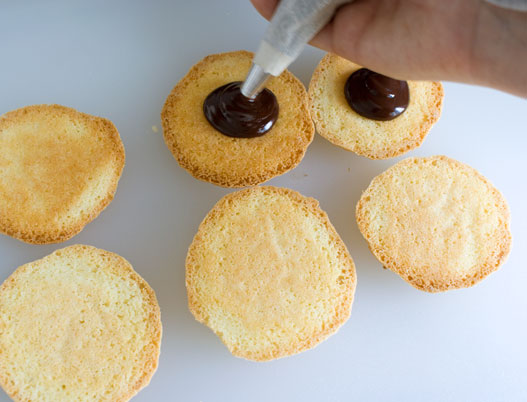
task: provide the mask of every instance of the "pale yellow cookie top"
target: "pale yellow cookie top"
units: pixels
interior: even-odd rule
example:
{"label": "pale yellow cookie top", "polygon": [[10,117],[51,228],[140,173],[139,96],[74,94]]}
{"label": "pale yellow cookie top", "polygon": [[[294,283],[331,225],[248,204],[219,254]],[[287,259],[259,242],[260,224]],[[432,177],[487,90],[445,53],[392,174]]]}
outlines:
{"label": "pale yellow cookie top", "polygon": [[28,243],[54,243],[67,240],[82,230],[85,225],[96,217],[112,201],[124,164],[125,156],[123,144],[115,127],[109,120],[81,113],[73,109],[57,105],[36,105],[15,110],[0,116],[0,231]]}
{"label": "pale yellow cookie top", "polygon": [[435,292],[472,286],[497,269],[505,260],[511,248],[510,218],[508,206],[500,192],[485,178],[471,167],[444,156],[434,156],[425,158],[408,158],[396,164],[375,178],[363,194],[357,206],[356,215],[359,228],[369,244],[371,250],[384,266],[399,274],[402,278],[418,289]]}
{"label": "pale yellow cookie top", "polygon": [[257,361],[269,360],[294,354],[313,347],[335,332],[349,318],[356,283],[355,266],[345,246],[316,200],[305,197],[292,190],[267,186],[252,188],[229,194],[220,200],[203,221],[189,249],[186,262],[186,279],[190,310],[198,320],[209,326],[222,340],[234,355]]}
{"label": "pale yellow cookie top", "polygon": [[203,102],[214,89],[233,81],[243,81],[251,65],[253,53],[243,51],[209,55],[193,66],[187,74],[174,88],[168,97],[161,114],[165,142],[180,165],[198,179],[226,187],[241,187],[259,184],[294,168],[299,164],[314,136],[314,128],[309,112],[306,91],[302,83],[287,71],[269,81],[266,87],[272,91],[278,100],[279,108],[279,116],[272,129],[261,137],[253,138],[232,138],[221,133],[212,127],[206,119],[203,112]]}
{"label": "pale yellow cookie top", "polygon": [[149,382],[157,367],[161,340],[160,312],[154,292],[125,259],[115,254],[88,246],[76,245],[56,251],[44,258],[19,267],[0,288],[0,382],[5,391],[16,401],[50,401],[127,401]]}
{"label": "pale yellow cookie top", "polygon": [[376,121],[357,114],[349,105],[345,97],[344,91],[345,83],[351,74],[362,67],[334,54],[327,54],[320,62],[313,74],[309,87],[309,95],[311,112],[317,131],[324,137],[334,144],[363,156],[373,159],[384,159],[394,157],[420,146],[432,126],[440,117],[443,95],[443,88],[440,82],[408,81],[410,96],[409,104],[406,110],[401,115],[390,121]]}

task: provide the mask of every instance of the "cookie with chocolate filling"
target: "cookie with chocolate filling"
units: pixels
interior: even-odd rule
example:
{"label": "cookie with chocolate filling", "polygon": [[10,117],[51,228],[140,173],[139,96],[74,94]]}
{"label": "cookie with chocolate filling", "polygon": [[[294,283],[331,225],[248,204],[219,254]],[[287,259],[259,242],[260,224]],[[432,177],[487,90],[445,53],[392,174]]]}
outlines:
{"label": "cookie with chocolate filling", "polygon": [[288,71],[284,71],[280,76],[271,78],[266,85],[266,89],[253,100],[243,97],[240,91],[240,83],[244,80],[252,61],[252,53],[243,51],[209,55],[193,66],[187,74],[173,89],[166,101],[161,114],[164,137],[167,146],[181,166],[198,179],[226,187],[241,187],[259,184],[293,169],[299,164],[313,138],[314,128],[309,112],[306,92],[303,84]]}
{"label": "cookie with chocolate filling", "polygon": [[310,110],[317,130],[321,135],[334,144],[363,156],[373,159],[385,159],[403,154],[421,145],[428,132],[440,116],[443,97],[443,90],[441,82],[411,81],[401,81],[370,71],[334,54],[327,54],[320,62],[313,74],[309,87]]}

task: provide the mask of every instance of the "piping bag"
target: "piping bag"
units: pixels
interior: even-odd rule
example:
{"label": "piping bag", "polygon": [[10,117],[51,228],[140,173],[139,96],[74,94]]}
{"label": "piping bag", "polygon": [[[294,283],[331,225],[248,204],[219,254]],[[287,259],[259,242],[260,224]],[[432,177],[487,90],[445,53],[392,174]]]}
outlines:
{"label": "piping bag", "polygon": [[271,76],[278,76],[298,57],[306,43],[310,41],[330,20],[338,7],[345,3],[349,4],[350,0],[281,0],[271,20],[264,37],[254,57],[252,66],[241,88],[242,94],[249,98],[254,98],[263,89],[266,82]]}

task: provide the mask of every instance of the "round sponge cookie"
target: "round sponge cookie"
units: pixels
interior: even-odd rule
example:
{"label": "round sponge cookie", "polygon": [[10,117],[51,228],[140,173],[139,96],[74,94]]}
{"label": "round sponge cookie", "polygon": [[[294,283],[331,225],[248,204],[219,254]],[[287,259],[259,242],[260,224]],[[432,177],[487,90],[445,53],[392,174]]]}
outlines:
{"label": "round sponge cookie", "polygon": [[29,243],[40,244],[62,242],[79,233],[87,223],[93,220],[112,200],[124,165],[125,157],[124,148],[115,126],[108,120],[79,112],[73,109],[58,105],[34,105],[15,110],[0,116],[0,232]]}
{"label": "round sponge cookie", "polygon": [[505,261],[511,246],[510,220],[508,207],[501,193],[492,186],[490,182],[471,167],[443,155],[423,158],[408,158],[398,163],[374,179],[357,204],[356,217],[359,228],[373,253],[385,267],[400,275],[403,279],[418,289],[430,292],[436,292],[472,286],[497,269]]}
{"label": "round sponge cookie", "polygon": [[408,81],[410,96],[409,104],[406,110],[401,115],[390,121],[377,121],[361,116],[350,107],[345,97],[344,91],[345,83],[351,74],[362,67],[334,54],[327,54],[320,62],[313,74],[309,87],[309,94],[311,113],[317,130],[321,135],[334,144],[363,156],[373,159],[384,159],[394,157],[420,146],[432,126],[440,117],[443,95],[443,88],[441,82]]}
{"label": "round sponge cookie", "polygon": [[0,384],[15,401],[127,401],[148,384],[157,367],[160,348],[161,330],[160,312],[154,292],[125,259],[115,254],[88,246],[76,245],[56,251],[44,258],[20,267],[0,286]]}
{"label": "round sponge cookie", "polygon": [[350,315],[356,282],[354,263],[345,246],[316,200],[307,198],[292,190],[267,186],[246,189],[223,197],[204,219],[189,249],[186,262],[186,279],[189,307],[196,319],[210,327],[221,339],[235,356],[257,361],[265,361],[298,353],[313,347],[337,331]]}
{"label": "round sponge cookie", "polygon": [[303,84],[288,71],[284,71],[280,76],[271,78],[266,87],[276,95],[279,106],[279,115],[272,129],[261,137],[251,138],[235,138],[224,135],[210,125],[203,114],[203,102],[210,92],[227,83],[235,81],[243,81],[252,63],[252,53],[244,50],[207,56],[191,68],[187,74],[173,89],[166,101],[161,114],[165,142],[180,165],[198,179],[226,187],[241,187],[260,184],[295,167],[299,164],[314,136],[314,127],[309,113],[307,95]]}

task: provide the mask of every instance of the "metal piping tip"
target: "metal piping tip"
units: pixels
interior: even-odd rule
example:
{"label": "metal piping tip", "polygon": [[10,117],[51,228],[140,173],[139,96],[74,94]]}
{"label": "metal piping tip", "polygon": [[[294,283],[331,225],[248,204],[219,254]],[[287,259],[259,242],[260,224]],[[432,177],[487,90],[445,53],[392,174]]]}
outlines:
{"label": "metal piping tip", "polygon": [[247,97],[252,99],[256,97],[263,89],[267,81],[271,75],[267,73],[258,65],[253,63],[251,68],[248,73],[246,78],[241,87],[241,91],[243,95]]}

